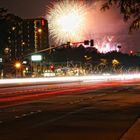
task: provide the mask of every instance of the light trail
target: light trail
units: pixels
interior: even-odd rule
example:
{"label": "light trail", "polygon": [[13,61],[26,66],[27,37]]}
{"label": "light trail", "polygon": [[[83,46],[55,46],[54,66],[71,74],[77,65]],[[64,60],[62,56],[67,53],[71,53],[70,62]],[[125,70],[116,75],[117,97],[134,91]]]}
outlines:
{"label": "light trail", "polygon": [[[48,90],[47,88],[45,89],[39,88],[41,89],[37,91],[33,88],[30,92],[29,90],[25,91],[14,91],[14,88],[16,87],[11,88],[11,93],[9,93],[1,94],[0,101],[0,108],[3,108],[11,106],[15,104],[15,105],[20,103],[24,103],[26,101],[34,101],[46,98],[46,97],[54,95],[70,94],[74,94],[78,93],[82,94],[87,93],[92,91],[92,92],[100,90],[102,90],[110,88],[119,87],[123,85],[123,86],[133,84],[133,85],[139,83],[140,81],[140,79],[135,79],[135,77],[134,76],[132,80],[131,78],[133,77],[128,77],[128,80],[109,80],[101,82],[92,82],[92,80],[90,79],[91,82],[86,83],[82,82],[78,85],[74,85],[68,86],[67,85],[60,88],[54,88]],[[88,81],[87,78],[86,80]],[[46,87],[48,86],[47,84]],[[57,83],[56,86],[57,87]]]}
{"label": "light trail", "polygon": [[18,85],[24,84],[28,84],[32,83],[36,84],[43,83],[52,83],[69,82],[101,82],[111,80],[121,80],[126,81],[124,80],[140,79],[140,73],[136,74],[128,74],[112,75],[97,75],[81,76],[65,77],[58,77],[42,78],[26,78],[10,79],[0,79],[0,85],[13,84],[20,84]]}
{"label": "light trail", "polygon": [[32,93],[28,92],[29,93],[23,93],[25,94],[18,96],[20,95],[15,95],[13,92],[13,96],[9,97],[6,97],[0,98],[0,103],[8,103],[18,101],[32,100],[37,99],[51,95],[69,94],[74,94],[78,92],[82,92],[86,90],[86,91],[102,88],[119,86],[118,85],[119,82],[108,82],[106,83],[105,81],[105,83],[94,85],[88,84],[90,85],[84,85],[83,87],[83,84],[79,86],[75,86],[67,87],[67,90],[65,87],[62,89],[57,90],[53,91],[54,90],[50,91],[44,91],[44,92],[41,90],[40,89],[41,92],[34,93],[32,90]]}

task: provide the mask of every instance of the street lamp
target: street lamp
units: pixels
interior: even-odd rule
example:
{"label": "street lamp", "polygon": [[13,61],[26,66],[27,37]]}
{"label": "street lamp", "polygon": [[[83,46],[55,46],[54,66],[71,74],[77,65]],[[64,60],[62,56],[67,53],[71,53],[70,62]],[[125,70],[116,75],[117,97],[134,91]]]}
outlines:
{"label": "street lamp", "polygon": [[38,30],[38,33],[42,33],[42,29],[40,27]]}
{"label": "street lamp", "polygon": [[16,69],[20,69],[21,67],[21,63],[20,62],[16,62],[15,65]]}
{"label": "street lamp", "polygon": [[21,76],[21,63],[20,62],[16,62],[15,64],[16,72],[16,78],[18,74],[19,75]]}

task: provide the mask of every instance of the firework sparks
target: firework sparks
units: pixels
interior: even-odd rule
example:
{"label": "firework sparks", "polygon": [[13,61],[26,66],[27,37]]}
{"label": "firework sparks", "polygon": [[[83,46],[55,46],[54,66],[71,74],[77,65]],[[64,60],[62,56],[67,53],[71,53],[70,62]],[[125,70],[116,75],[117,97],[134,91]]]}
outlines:
{"label": "firework sparks", "polygon": [[101,53],[106,53],[114,51],[119,51],[119,48],[117,46],[120,44],[113,40],[114,38],[114,36],[105,36],[101,39],[96,39],[96,42],[94,47]]}
{"label": "firework sparks", "polygon": [[52,7],[49,7],[49,11],[46,17],[47,17],[48,21],[49,21],[49,25],[50,35],[56,43],[65,43],[71,41],[81,41],[79,40],[83,39],[84,33],[86,29],[87,17],[87,11],[88,11],[87,7],[84,3],[80,2],[73,1],[67,0],[63,1],[61,1],[56,3],[52,3]]}

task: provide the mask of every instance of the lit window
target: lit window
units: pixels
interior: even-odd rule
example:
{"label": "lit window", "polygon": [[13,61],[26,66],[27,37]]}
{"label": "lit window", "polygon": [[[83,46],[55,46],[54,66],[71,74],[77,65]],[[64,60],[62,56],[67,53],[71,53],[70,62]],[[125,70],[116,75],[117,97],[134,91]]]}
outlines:
{"label": "lit window", "polygon": [[17,27],[12,27],[13,32],[16,28]]}

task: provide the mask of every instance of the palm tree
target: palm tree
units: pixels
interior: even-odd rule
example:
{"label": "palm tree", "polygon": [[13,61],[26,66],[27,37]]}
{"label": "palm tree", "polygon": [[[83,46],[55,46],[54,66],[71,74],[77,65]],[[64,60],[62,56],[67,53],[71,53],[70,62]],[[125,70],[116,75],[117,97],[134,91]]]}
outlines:
{"label": "palm tree", "polygon": [[117,6],[120,10],[121,14],[123,14],[124,21],[128,21],[129,19],[133,19],[129,29],[130,32],[134,30],[138,30],[140,27],[140,0],[106,0],[106,1],[103,5],[101,9],[102,10],[110,9],[111,6],[115,4],[117,5]]}

